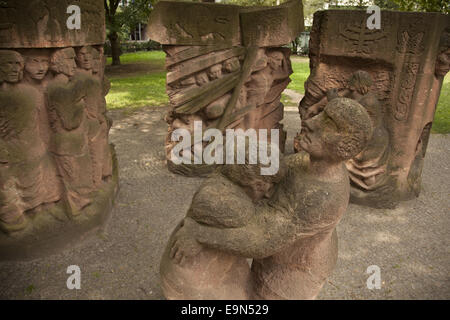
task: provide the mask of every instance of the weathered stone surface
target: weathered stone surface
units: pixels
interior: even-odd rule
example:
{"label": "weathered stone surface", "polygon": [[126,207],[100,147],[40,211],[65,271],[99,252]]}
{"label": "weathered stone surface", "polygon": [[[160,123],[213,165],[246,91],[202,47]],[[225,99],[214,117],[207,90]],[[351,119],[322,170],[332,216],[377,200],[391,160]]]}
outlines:
{"label": "weathered stone surface", "polygon": [[[103,70],[105,65],[101,35],[103,27],[95,32],[97,38],[92,38],[93,30],[81,29],[77,38],[69,37],[62,42],[53,41],[66,34],[49,22],[58,18],[59,6],[49,9],[50,1],[40,2],[41,7],[52,12],[50,18],[44,14],[40,17],[46,23],[30,26],[11,13],[14,28],[21,36],[8,45],[17,47],[12,49],[0,49],[0,231],[0,259],[31,258],[65,244],[71,243],[70,235],[75,241],[84,232],[97,226],[106,218],[117,190],[117,166],[114,162],[114,148],[107,143],[110,122],[106,115],[106,105],[105,96],[108,90]],[[0,10],[11,9],[13,13],[37,8],[37,4],[19,1],[13,3],[7,1]],[[82,8],[81,19],[86,19],[86,28],[90,17],[89,12],[83,15],[83,8],[99,8],[100,20],[104,20],[102,1],[76,2]],[[93,41],[96,45],[67,46],[68,43],[79,43]],[[22,32],[39,29],[39,36]]]}
{"label": "weathered stone surface", "polygon": [[[301,1],[291,1],[276,7],[245,7],[215,4],[159,1],[150,18],[151,39],[161,42],[166,53],[167,81],[167,91],[170,102],[170,110],[166,118],[169,125],[166,149],[168,166],[171,171],[187,175],[201,175],[209,173],[215,166],[202,163],[193,165],[188,163],[174,164],[171,159],[171,153],[178,141],[172,138],[173,131],[181,128],[189,130],[192,136],[195,121],[201,121],[203,130],[210,128],[224,129],[268,129],[279,129],[281,150],[283,150],[285,135],[281,121],[283,117],[283,105],[280,101],[282,92],[290,82],[289,76],[292,72],[290,61],[290,49],[280,47],[290,42],[303,30],[303,14]],[[182,156],[193,159],[191,154]],[[204,141],[203,147],[209,145]]]}
{"label": "weathered stone surface", "polygon": [[[79,0],[75,1],[67,0],[4,0],[0,2],[0,48],[51,48],[103,44],[105,40],[105,30],[104,7],[103,1]],[[67,28],[67,21],[72,14],[67,12],[70,5],[76,5],[80,8],[81,20],[80,29],[72,29]]]}
{"label": "weathered stone surface", "polygon": [[170,45],[226,45],[229,47],[237,45],[241,43],[239,21],[239,6],[204,3],[181,2],[159,1],[151,15],[150,21],[151,27],[149,33],[150,38],[163,44]]}
{"label": "weathered stone surface", "polygon": [[243,43],[246,47],[252,45],[261,47],[270,46],[282,46],[288,43],[297,37],[304,29],[303,7],[301,1],[286,2],[279,6],[262,8],[258,7],[244,8],[240,13]]}
{"label": "weathered stone surface", "polygon": [[412,198],[420,192],[421,172],[429,135],[444,76],[449,71],[449,44],[450,20],[448,15],[433,13],[421,13],[386,11],[381,11],[381,29],[369,30],[366,25],[368,15],[363,11],[329,10],[316,13],[311,34],[310,49],[311,74],[305,85],[305,96],[300,103],[299,110],[303,120],[307,119],[321,111],[328,100],[338,96],[345,96],[359,101],[370,113],[375,130],[374,135],[366,150],[347,163],[351,179],[351,202],[377,207],[394,207],[399,200]]}
{"label": "weathered stone surface", "polygon": [[[271,176],[261,175],[260,170],[261,165],[250,165],[247,160],[246,165],[224,165],[206,179],[194,196],[186,217],[173,232],[163,256],[160,268],[163,292],[168,299],[314,299],[333,269],[337,259],[337,235],[335,229],[346,210],[350,194],[347,171],[344,166],[344,162],[360,153],[366,146],[372,134],[372,126],[368,112],[356,101],[346,98],[336,98],[327,104],[323,112],[318,116],[305,121],[300,144],[307,153],[300,153],[281,159],[281,166],[277,174]],[[250,270],[246,258],[254,258]]]}

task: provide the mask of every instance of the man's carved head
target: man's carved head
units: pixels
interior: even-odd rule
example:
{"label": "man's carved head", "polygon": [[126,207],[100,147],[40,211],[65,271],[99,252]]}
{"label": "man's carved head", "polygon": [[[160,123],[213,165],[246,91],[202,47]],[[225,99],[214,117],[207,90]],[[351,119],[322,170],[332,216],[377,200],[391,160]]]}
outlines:
{"label": "man's carved head", "polygon": [[352,158],[362,151],[371,137],[373,129],[370,117],[364,107],[354,100],[346,98],[336,98],[329,102],[322,113],[302,122],[302,130],[300,144],[301,148],[310,154],[311,158],[320,159],[324,159],[334,162],[340,162]]}
{"label": "man's carved head", "polygon": [[92,71],[94,74],[98,74],[101,70],[102,66],[102,61],[100,52],[96,49],[92,47],[91,46],[92,62]]}
{"label": "man's carved head", "polygon": [[77,50],[76,57],[76,61],[79,68],[86,70],[90,70],[93,68],[92,63],[93,65],[92,47],[88,46],[83,46]]}
{"label": "man's carved head", "polygon": [[223,67],[226,72],[231,73],[236,71],[240,69],[240,63],[238,58],[236,57],[234,57],[229,59],[224,62]]}
{"label": "man's carved head", "polygon": [[361,70],[359,70],[352,74],[352,75],[348,82],[349,88],[350,90],[355,91],[356,91],[362,95],[364,95],[368,93],[369,89],[372,85],[373,81],[369,73],[366,72]]}
{"label": "man's carved head", "polygon": [[272,51],[267,54],[268,58],[269,58],[268,63],[272,70],[277,70],[281,68],[283,63],[284,58],[285,58],[282,52],[278,51]]}
{"label": "man's carved head", "polygon": [[205,72],[200,72],[195,76],[196,82],[198,86],[201,86],[209,82],[208,74]]}
{"label": "man's carved head", "polygon": [[39,81],[43,79],[46,75],[49,68],[49,54],[48,50],[42,49],[32,49],[24,52],[25,64],[25,71],[31,78]]}
{"label": "man's carved head", "polygon": [[207,72],[208,76],[211,81],[220,78],[222,75],[222,66],[221,64],[217,64],[210,67]]}
{"label": "man's carved head", "polygon": [[63,74],[69,77],[71,77],[75,74],[77,66],[75,60],[75,52],[73,48],[66,48],[62,49],[59,49],[54,52],[53,53],[50,60],[50,69],[54,72],[58,74]]}
{"label": "man's carved head", "polygon": [[0,50],[0,83],[4,82],[13,83],[17,83],[23,78],[24,61],[22,57],[18,52],[11,50]]}
{"label": "man's carved head", "polygon": [[443,77],[449,72],[450,68],[450,48],[447,48],[447,50],[440,53],[437,58],[435,70],[435,74],[438,76]]}
{"label": "man's carved head", "polygon": [[449,72],[450,68],[450,28],[447,28],[443,33],[440,40],[440,44],[436,61],[435,68],[435,72],[436,76],[441,77],[443,77]]}

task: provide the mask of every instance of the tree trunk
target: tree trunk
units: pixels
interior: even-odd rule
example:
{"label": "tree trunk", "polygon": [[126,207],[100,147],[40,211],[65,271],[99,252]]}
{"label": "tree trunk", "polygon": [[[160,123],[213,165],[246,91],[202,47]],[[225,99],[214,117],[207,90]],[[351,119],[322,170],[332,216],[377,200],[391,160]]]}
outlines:
{"label": "tree trunk", "polygon": [[298,54],[298,43],[297,39],[296,39],[292,41],[292,53],[294,54]]}
{"label": "tree trunk", "polygon": [[110,40],[112,55],[112,65],[120,65],[120,56],[121,52],[120,47],[120,40],[118,35],[117,32],[110,32],[112,33],[108,34],[108,39]]}

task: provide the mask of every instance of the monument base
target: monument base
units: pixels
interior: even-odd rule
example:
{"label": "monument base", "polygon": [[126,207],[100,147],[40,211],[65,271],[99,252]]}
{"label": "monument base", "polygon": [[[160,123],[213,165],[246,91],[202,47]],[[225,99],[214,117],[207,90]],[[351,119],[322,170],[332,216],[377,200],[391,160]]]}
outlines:
{"label": "monument base", "polygon": [[96,191],[91,204],[86,207],[76,216],[67,216],[64,201],[59,201],[47,209],[43,209],[38,212],[30,212],[27,216],[28,223],[25,229],[7,234],[0,232],[0,261],[15,260],[30,260],[43,257],[57,252],[74,245],[96,231],[105,224],[111,213],[115,199],[119,189],[118,176],[118,164],[113,144],[110,146],[113,157],[113,174],[100,190]]}

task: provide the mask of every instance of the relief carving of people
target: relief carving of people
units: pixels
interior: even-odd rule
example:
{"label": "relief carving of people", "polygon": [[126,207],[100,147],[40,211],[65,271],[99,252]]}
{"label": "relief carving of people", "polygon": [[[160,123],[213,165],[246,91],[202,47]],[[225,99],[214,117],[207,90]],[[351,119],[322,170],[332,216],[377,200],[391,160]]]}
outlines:
{"label": "relief carving of people", "polygon": [[258,128],[258,121],[260,120],[262,108],[257,108],[264,104],[266,96],[271,88],[274,81],[280,78],[280,73],[285,78],[290,75],[285,71],[283,75],[283,62],[285,58],[282,52],[277,50],[266,51],[265,49],[260,49],[258,53],[258,58],[254,66],[253,72],[249,80],[246,84],[246,105],[256,106],[247,116],[245,120],[249,128]]}
{"label": "relief carving of people", "polygon": [[18,52],[5,50],[0,50],[0,68],[3,72],[2,79],[11,87],[6,89],[3,85],[0,91],[0,200],[0,225],[6,232],[19,230],[25,228],[27,221],[24,215],[26,211],[37,208],[41,205],[59,200],[60,192],[55,170],[40,131],[39,110],[43,103],[43,99],[36,88],[26,83],[18,83],[22,80],[24,68],[24,60]]}
{"label": "relief carving of people", "polygon": [[[337,235],[335,229],[347,208],[350,192],[347,172],[344,162],[360,153],[364,149],[372,134],[371,118],[363,106],[354,100],[346,98],[336,98],[329,102],[322,113],[304,122],[300,144],[303,150],[309,153],[309,157],[304,153],[299,153],[284,159],[277,176],[260,176],[257,166],[245,165],[225,166],[204,182],[194,197],[187,215],[174,231],[169,241],[161,263],[161,273],[164,293],[168,299],[314,299],[334,267],[337,259]],[[253,258],[251,270],[245,258]]]}
{"label": "relief carving of people", "polygon": [[54,75],[54,81],[60,81],[63,83],[68,83],[71,77],[75,75],[77,67],[75,60],[76,55],[74,48],[66,48],[62,49],[58,49],[51,54],[50,64],[50,68]]}
{"label": "relief carving of people", "polygon": [[55,74],[54,79],[48,84],[48,101],[49,115],[52,131],[52,139],[50,147],[56,161],[58,169],[63,181],[68,205],[72,214],[76,215],[92,201],[90,193],[94,191],[93,165],[89,148],[89,124],[86,99],[90,84],[87,80],[86,75],[82,74],[75,76],[76,65],[75,60],[75,52],[73,48],[55,50],[51,59],[52,70]]}
{"label": "relief carving of people", "polygon": [[383,120],[382,107],[374,92],[370,89],[373,83],[371,76],[366,71],[357,71],[351,77],[348,82],[349,84],[348,88],[338,94],[335,90],[328,92],[329,99],[333,99],[333,95],[347,97],[355,100],[365,107],[370,116],[372,125],[374,129],[372,137],[364,150],[353,158],[347,161],[346,164],[352,185],[365,190],[372,190],[385,185],[388,177],[386,174],[387,168],[387,162],[390,150],[389,135]]}
{"label": "relief carving of people", "polygon": [[76,51],[76,58],[75,58],[77,65],[79,69],[78,70],[84,73],[91,75],[93,74],[93,66],[94,64],[92,52],[94,49],[90,46],[83,46]]}

